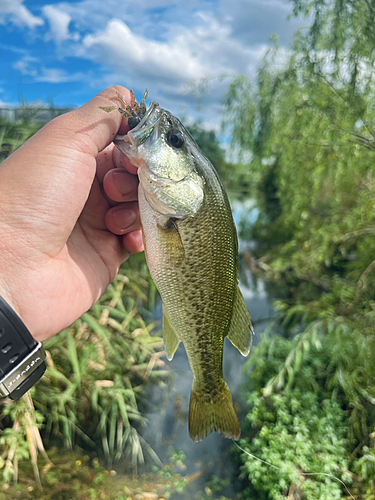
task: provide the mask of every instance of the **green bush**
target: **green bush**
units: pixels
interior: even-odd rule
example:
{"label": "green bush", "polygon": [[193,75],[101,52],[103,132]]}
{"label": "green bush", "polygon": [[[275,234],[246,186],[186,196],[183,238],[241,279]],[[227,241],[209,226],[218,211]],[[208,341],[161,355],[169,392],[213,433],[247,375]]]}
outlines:
{"label": "green bush", "polygon": [[[314,340],[303,335],[299,335],[292,342],[279,336],[264,337],[259,347],[254,351],[248,364],[247,383],[251,390],[247,394],[248,410],[243,428],[240,444],[245,450],[272,465],[265,464],[243,453],[241,455],[243,476],[247,477],[249,484],[240,497],[279,500],[295,491],[303,492],[305,500],[327,499],[341,499],[341,484],[324,475],[306,475],[306,473],[322,473],[336,476],[347,483],[351,482],[351,476],[348,471],[348,446],[346,413],[342,408],[342,399],[338,394],[335,399],[325,387],[327,376],[327,359],[331,353],[320,334]],[[286,378],[281,382],[281,373],[285,365],[285,360],[294,350],[294,358],[287,370]],[[264,389],[270,381],[272,390]],[[300,360],[295,360],[300,349]]]}

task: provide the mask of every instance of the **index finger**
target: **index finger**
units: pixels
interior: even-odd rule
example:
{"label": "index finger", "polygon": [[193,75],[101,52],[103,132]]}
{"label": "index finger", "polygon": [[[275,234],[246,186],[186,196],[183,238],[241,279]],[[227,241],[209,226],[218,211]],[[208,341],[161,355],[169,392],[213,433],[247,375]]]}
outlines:
{"label": "index finger", "polygon": [[116,92],[120,94],[129,102],[131,102],[131,96],[129,90],[120,86],[114,86],[104,90],[84,105],[62,117],[68,117],[74,120],[74,130],[79,136],[82,143],[82,136],[86,136],[89,140],[93,156],[95,156],[112,142],[121,127],[121,131],[124,135],[129,129],[126,118],[115,110],[109,113],[100,108],[105,107],[109,107],[110,104],[118,106],[119,102]]}
{"label": "index finger", "polygon": [[[103,91],[80,108],[52,120],[1,164],[1,179],[3,184],[8,186],[6,192],[1,194],[10,202],[23,198],[26,215],[24,229],[28,228],[28,222],[48,215],[49,224],[56,228],[63,227],[64,231],[70,233],[83,209],[90,191],[96,172],[96,155],[110,144],[121,127],[123,133],[127,131],[127,120],[118,112],[107,113],[99,108],[118,104],[116,90],[130,102],[131,97],[129,91],[123,87],[115,86]],[[50,225],[45,224],[45,230],[50,232]]]}

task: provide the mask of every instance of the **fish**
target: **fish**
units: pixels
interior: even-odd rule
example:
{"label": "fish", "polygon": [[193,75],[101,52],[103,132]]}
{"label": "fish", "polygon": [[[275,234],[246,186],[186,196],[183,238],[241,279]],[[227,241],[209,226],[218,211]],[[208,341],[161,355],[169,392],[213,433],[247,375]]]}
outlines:
{"label": "fish", "polygon": [[239,266],[237,233],[227,195],[215,169],[178,118],[154,101],[147,110],[145,104],[147,91],[139,106],[133,93],[131,106],[119,93],[118,97],[124,107],[111,106],[103,109],[108,112],[116,109],[128,118],[130,129],[127,134],[115,136],[114,143],[138,169],[139,183],[138,198],[147,265],[163,301],[163,335],[167,359],[171,361],[181,341],[184,344],[193,376],[189,408],[189,435],[194,442],[203,440],[214,430],[231,439],[238,440],[240,436],[240,426],[233,404],[232,396],[223,376],[223,347],[226,336],[244,357],[250,353],[253,329],[249,312],[239,288]]}

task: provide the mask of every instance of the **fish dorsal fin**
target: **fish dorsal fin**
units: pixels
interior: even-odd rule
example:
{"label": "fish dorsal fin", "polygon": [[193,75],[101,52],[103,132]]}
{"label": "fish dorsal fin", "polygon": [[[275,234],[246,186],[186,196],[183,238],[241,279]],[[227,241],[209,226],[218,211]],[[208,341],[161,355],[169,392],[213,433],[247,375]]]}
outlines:
{"label": "fish dorsal fin", "polygon": [[163,312],[163,331],[164,343],[167,359],[171,361],[180,343],[180,340],[177,335],[170,321],[170,320],[168,315],[164,307]]}
{"label": "fish dorsal fin", "polygon": [[253,329],[249,312],[242,295],[240,289],[236,286],[235,298],[231,322],[227,336],[230,341],[239,351],[243,356],[247,356],[249,354],[252,342]]}

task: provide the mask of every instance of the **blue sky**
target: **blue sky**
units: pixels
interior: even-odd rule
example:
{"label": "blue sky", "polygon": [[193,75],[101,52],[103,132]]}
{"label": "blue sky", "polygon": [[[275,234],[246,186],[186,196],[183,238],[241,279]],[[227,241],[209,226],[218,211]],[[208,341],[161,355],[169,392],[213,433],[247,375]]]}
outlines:
{"label": "blue sky", "polygon": [[[28,103],[53,101],[56,106],[80,106],[101,90],[113,84],[120,84],[133,89],[139,98],[148,87],[150,100],[159,100],[161,105],[178,115],[191,116],[202,119],[209,127],[218,128],[220,107],[231,77],[239,73],[254,75],[258,64],[267,47],[269,38],[274,33],[278,34],[281,45],[287,45],[292,34],[302,23],[295,20],[287,21],[292,6],[287,0],[72,0],[63,2],[54,0],[0,0],[0,46],[1,62],[0,85],[0,106],[18,105],[21,94]],[[198,98],[193,89],[202,81],[209,81],[209,92]]]}

